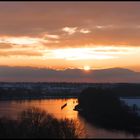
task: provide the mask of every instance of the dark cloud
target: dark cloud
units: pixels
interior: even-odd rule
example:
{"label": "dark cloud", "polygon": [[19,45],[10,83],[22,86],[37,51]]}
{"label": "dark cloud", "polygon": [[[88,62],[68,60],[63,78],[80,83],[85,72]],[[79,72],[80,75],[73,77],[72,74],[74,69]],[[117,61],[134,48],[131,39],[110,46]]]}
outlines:
{"label": "dark cloud", "polygon": [[[139,40],[140,28],[135,28],[140,25],[140,4],[137,2],[0,2],[0,35],[13,35],[18,36],[25,35],[34,36],[42,33],[43,32],[48,32],[54,34],[62,35],[63,34],[61,29],[65,27],[72,27],[92,29],[92,34],[86,36],[84,35],[77,35],[74,41],[73,45],[80,44],[77,40],[82,40],[82,43],[85,44],[89,41],[89,42],[105,44],[119,44],[140,45]],[[98,29],[93,28],[98,25],[105,26],[112,25],[112,28]],[[69,40],[72,41],[73,37]]]}
{"label": "dark cloud", "polygon": [[140,74],[139,72],[135,72],[127,69],[117,68],[106,69],[98,70],[92,70],[88,72],[83,71],[85,70],[75,69],[68,69],[60,71],[42,68],[43,69],[28,67],[15,67],[1,66],[0,69],[0,81],[7,81],[16,82],[14,81],[23,82],[45,82],[49,81],[53,82],[56,81],[63,82],[61,81],[70,82],[133,82],[139,83],[140,81]]}
{"label": "dark cloud", "polygon": [[140,28],[132,27],[128,29],[129,28],[113,28],[109,27],[111,28],[99,29],[96,28],[91,30],[92,33],[86,34],[75,33],[74,35],[62,37],[60,41],[59,46],[63,47],[68,46],[79,46],[91,44],[96,45],[114,45],[118,46],[125,45],[132,47],[133,46],[140,46],[139,35],[140,37]]}

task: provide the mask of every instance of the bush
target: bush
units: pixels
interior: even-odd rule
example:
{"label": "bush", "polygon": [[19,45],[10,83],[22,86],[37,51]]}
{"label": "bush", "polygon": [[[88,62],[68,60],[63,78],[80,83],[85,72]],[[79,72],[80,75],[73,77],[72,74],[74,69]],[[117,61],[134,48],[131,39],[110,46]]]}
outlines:
{"label": "bush", "polygon": [[63,138],[61,139],[72,138],[70,139],[78,138],[80,135],[79,130],[77,130],[76,126],[76,122],[72,120],[66,119],[57,120],[53,115],[49,114],[44,111],[37,108],[28,108],[30,109],[25,110],[19,114],[17,120],[11,120],[7,118],[0,118],[0,138]]}

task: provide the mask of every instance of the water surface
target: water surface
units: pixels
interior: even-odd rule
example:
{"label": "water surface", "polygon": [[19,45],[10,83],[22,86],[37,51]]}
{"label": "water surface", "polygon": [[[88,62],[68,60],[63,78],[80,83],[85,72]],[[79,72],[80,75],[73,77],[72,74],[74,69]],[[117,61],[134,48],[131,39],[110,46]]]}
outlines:
{"label": "water surface", "polygon": [[[70,99],[52,99],[34,100],[29,100],[11,101],[0,101],[0,117],[3,116],[9,116],[13,118],[16,118],[19,113],[27,108],[32,107],[38,107],[44,110],[49,113],[53,114],[57,119],[65,118],[77,120],[82,127],[84,127],[84,132],[87,138],[137,138],[133,136],[134,135],[123,133],[125,132],[120,132],[114,131],[114,132],[99,128],[96,127],[88,123],[87,122],[87,121],[78,114],[78,112],[73,110],[74,106],[78,103],[77,100],[78,99],[72,98]],[[61,108],[66,102],[67,104],[67,106],[62,109]],[[140,138],[139,136],[138,138]]]}

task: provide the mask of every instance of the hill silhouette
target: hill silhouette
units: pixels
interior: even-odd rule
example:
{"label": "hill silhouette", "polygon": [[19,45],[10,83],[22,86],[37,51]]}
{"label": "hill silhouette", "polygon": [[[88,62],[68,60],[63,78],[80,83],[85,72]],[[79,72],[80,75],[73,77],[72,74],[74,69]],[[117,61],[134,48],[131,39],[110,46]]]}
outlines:
{"label": "hill silhouette", "polygon": [[4,66],[0,66],[0,77],[1,82],[44,82],[86,82],[90,82],[97,83],[104,82],[109,83],[107,82],[116,83],[120,82],[131,83],[140,83],[140,72],[136,72],[128,69],[120,68],[99,69],[95,70],[85,71],[82,69],[72,69],[58,70],[43,68],[25,67],[14,67]]}

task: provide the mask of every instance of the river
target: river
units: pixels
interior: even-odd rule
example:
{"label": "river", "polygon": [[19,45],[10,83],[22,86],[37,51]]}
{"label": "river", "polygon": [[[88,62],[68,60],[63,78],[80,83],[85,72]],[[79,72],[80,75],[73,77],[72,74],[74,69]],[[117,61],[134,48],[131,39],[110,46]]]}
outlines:
{"label": "river", "polygon": [[[79,122],[80,125],[84,128],[84,132],[86,136],[86,138],[140,138],[140,137],[134,137],[133,135],[122,132],[114,131],[114,132],[99,128],[97,128],[94,126],[86,122],[86,120],[79,115],[78,112],[73,110],[74,106],[78,103],[77,99],[73,98],[69,99],[51,99],[33,100],[27,100],[9,101],[0,101],[0,117],[5,116],[9,116],[13,118],[16,118],[17,116],[21,111],[26,109],[30,107],[36,107],[40,108],[53,115],[57,118],[59,119],[64,118],[73,119]],[[60,108],[67,103],[67,105],[62,109]]]}

